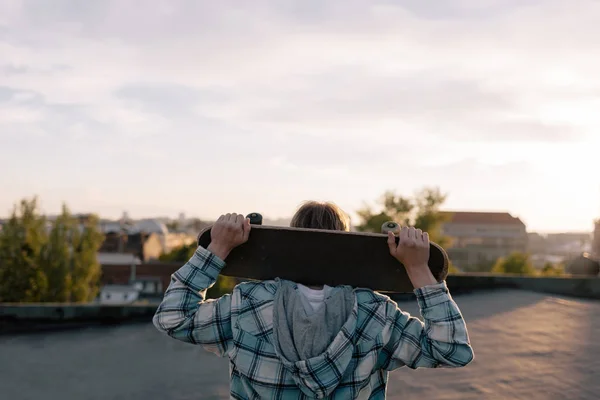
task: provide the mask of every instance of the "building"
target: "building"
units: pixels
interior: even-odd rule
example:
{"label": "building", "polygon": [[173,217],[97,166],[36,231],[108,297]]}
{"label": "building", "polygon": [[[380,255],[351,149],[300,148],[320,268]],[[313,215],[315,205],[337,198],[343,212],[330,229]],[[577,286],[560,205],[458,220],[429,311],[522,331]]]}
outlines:
{"label": "building", "polygon": [[548,263],[557,264],[561,264],[568,263],[585,253],[590,253],[592,250],[592,232],[569,232],[561,233],[541,234],[532,232],[528,234],[528,242],[527,251],[530,255],[535,267],[541,268]]}
{"label": "building", "polygon": [[[101,228],[106,237],[113,236],[124,235],[128,237],[127,242],[143,240],[146,247],[148,246],[147,241],[152,240],[152,249],[146,248],[142,260],[146,261],[157,257],[161,254],[169,252],[176,248],[188,245],[196,240],[197,234],[193,235],[186,232],[170,232],[166,224],[156,217],[155,219],[145,219],[135,222],[130,220],[112,221],[102,221]],[[160,252],[155,245],[155,241],[154,237],[158,238],[161,247]]]}
{"label": "building", "polygon": [[527,252],[528,237],[525,224],[518,218],[506,212],[443,212],[447,220],[442,226],[441,231],[443,235],[449,238],[450,242],[446,247],[447,253],[453,264],[465,271],[488,271],[499,258],[506,256],[513,252]]}
{"label": "building", "polygon": [[529,232],[528,235],[527,248],[527,252],[531,254],[539,254],[541,255],[550,253],[550,250],[547,238],[547,236],[536,232]]}
{"label": "building", "polygon": [[138,258],[144,262],[157,260],[163,252],[163,246],[161,238],[155,233],[129,233],[131,234],[112,232],[105,235],[105,239],[99,250],[99,253],[107,253],[130,254]]}
{"label": "building", "polygon": [[138,300],[150,299],[160,299],[171,281],[172,274],[178,270],[184,263],[158,263],[130,264],[124,264],[120,265],[114,264],[108,264],[102,265],[102,275],[100,281],[102,287],[116,285],[127,285],[135,287],[138,292]]}
{"label": "building", "polygon": [[180,247],[187,246],[197,241],[197,236],[193,236],[189,234],[185,233],[168,233],[164,238],[164,252],[168,253],[175,249]]}
{"label": "building", "polygon": [[167,287],[163,287],[162,276],[151,276],[133,277],[130,275],[128,279],[124,278],[118,283],[102,284],[98,298],[98,302],[102,304],[121,304],[147,302],[160,302]]}
{"label": "building", "polygon": [[98,262],[102,265],[140,265],[142,262],[138,257],[133,254],[129,253],[107,252],[97,252],[97,258]]}
{"label": "building", "polygon": [[554,233],[546,235],[546,237],[548,252],[552,254],[559,255],[569,258],[576,257],[584,253],[590,252],[592,247],[592,234],[589,232],[568,232],[564,233]]}
{"label": "building", "polygon": [[600,219],[599,219],[595,221],[595,227],[593,236],[592,253],[593,256],[600,259]]}
{"label": "building", "polygon": [[136,286],[132,285],[125,285],[114,284],[110,285],[105,285],[101,288],[98,300],[100,304],[112,304],[112,305],[133,303],[137,301],[139,297],[140,290]]}

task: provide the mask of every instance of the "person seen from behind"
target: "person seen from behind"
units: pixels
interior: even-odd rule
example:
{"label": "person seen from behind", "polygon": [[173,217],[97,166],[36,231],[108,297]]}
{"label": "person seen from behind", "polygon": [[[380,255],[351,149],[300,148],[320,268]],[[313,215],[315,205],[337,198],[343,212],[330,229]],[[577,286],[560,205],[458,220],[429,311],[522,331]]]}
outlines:
{"label": "person seen from behind", "polygon": [[[232,250],[247,241],[251,231],[250,221],[242,215],[233,213],[221,216],[212,227],[210,244],[207,248],[199,247],[189,261],[175,272],[153,319],[156,328],[174,339],[201,346],[208,351],[230,360],[230,395],[232,399],[385,399],[389,372],[402,368],[455,368],[467,366],[474,358],[466,324],[444,281],[437,282],[428,266],[430,244],[428,233],[415,228],[402,227],[397,245],[393,233],[388,234],[389,253],[404,265],[413,285],[422,320],[403,311],[388,297],[370,289],[345,286],[308,287],[301,284],[278,278],[266,281],[240,283],[228,294],[216,299],[206,299],[207,289],[214,285]],[[294,227],[349,231],[349,219],[334,203],[312,202],[302,204],[289,224]]]}

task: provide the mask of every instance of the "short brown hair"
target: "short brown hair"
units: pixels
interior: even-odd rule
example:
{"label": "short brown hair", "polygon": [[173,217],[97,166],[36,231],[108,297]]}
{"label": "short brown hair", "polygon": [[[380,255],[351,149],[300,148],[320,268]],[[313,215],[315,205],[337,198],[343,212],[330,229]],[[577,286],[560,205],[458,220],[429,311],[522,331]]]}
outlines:
{"label": "short brown hair", "polygon": [[349,231],[349,219],[346,213],[341,210],[338,206],[331,202],[325,202],[309,201],[302,204],[293,217],[290,224],[290,227],[319,229],[345,231]]}

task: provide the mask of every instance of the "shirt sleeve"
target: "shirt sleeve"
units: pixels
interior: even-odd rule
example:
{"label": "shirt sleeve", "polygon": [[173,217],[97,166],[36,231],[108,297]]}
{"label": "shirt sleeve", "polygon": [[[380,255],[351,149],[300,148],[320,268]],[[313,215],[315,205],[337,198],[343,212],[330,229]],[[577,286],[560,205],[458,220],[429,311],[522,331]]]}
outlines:
{"label": "shirt sleeve", "polygon": [[452,298],[444,281],[437,284],[427,286],[414,290],[424,322],[399,309],[397,305],[390,300],[387,304],[387,318],[385,327],[382,333],[383,343],[382,355],[383,367],[387,370],[393,370],[403,366],[407,366],[412,369],[421,368],[437,368],[441,367],[452,368],[467,366],[474,358],[474,353],[471,346],[465,321],[457,305]]}
{"label": "shirt sleeve", "polygon": [[159,330],[180,341],[200,345],[209,351],[220,356],[225,356],[231,348],[232,337],[231,320],[231,295],[227,294],[217,299],[206,299],[207,289],[214,285],[221,270],[225,266],[225,262],[206,249],[199,247],[188,262],[171,276],[171,282],[153,318],[153,324]]}

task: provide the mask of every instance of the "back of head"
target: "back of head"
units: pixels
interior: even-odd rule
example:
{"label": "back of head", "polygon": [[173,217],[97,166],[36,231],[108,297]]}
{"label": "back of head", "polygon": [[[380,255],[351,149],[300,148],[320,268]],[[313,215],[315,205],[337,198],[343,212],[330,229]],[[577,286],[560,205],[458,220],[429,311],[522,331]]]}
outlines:
{"label": "back of head", "polygon": [[330,202],[324,202],[310,201],[303,204],[294,215],[290,224],[291,227],[344,231],[349,231],[349,218],[338,206]]}

